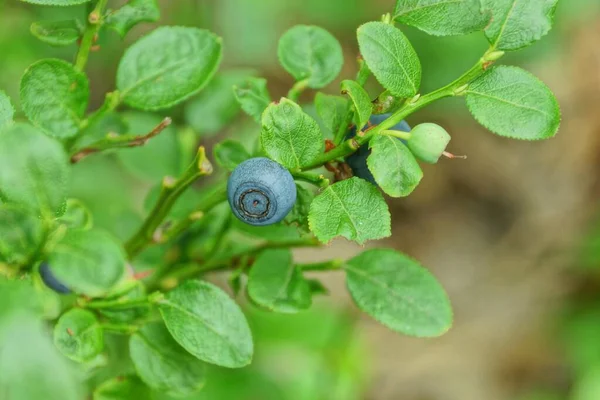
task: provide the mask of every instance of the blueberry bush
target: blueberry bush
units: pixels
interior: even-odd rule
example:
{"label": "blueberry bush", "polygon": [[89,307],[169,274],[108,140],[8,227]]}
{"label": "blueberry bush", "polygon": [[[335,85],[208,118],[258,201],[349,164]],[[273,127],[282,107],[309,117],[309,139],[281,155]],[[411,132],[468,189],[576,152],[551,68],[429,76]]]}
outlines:
{"label": "blueberry bush", "polygon": [[[42,6],[65,7],[86,4],[87,20],[40,21],[31,26],[31,34],[51,46],[79,45],[71,59],[41,59],[30,66],[20,79],[20,112],[6,94],[0,90],[0,352],[0,396],[5,399],[110,399],[187,397],[203,390],[208,364],[234,369],[250,365],[255,349],[252,329],[245,316],[255,308],[289,314],[309,309],[314,297],[328,293],[325,286],[305,273],[335,270],[344,271],[348,289],[358,308],[397,333],[425,338],[443,335],[452,325],[452,308],[443,287],[429,271],[412,258],[389,248],[371,248],[350,259],[307,264],[294,262],[293,248],[324,246],[339,236],[360,244],[391,236],[391,217],[385,197],[408,197],[424,177],[419,162],[435,163],[442,157],[456,157],[446,150],[451,135],[442,127],[429,122],[410,128],[404,118],[446,97],[462,97],[475,120],[497,135],[522,141],[553,138],[560,125],[560,110],[554,95],[539,79],[521,68],[497,64],[505,54],[533,44],[550,31],[558,0],[398,0],[379,21],[366,22],[357,29],[358,58],[355,78],[343,80],[336,95],[318,92],[338,78],[344,66],[342,47],[332,34],[318,26],[292,26],[279,40],[278,59],[294,80],[287,95],[274,102],[266,80],[247,70],[218,72],[224,43],[212,31],[182,26],[161,26],[129,46],[118,63],[114,89],[97,110],[88,108],[91,91],[86,71],[91,52],[109,28],[125,38],[132,26],[161,19],[156,0],[131,0],[118,9],[109,9],[107,0],[24,0]],[[122,229],[110,233],[95,224],[85,200],[73,198],[77,186],[97,184],[73,179],[73,167],[109,153],[119,158],[127,168],[157,184],[147,195],[144,220],[124,220]],[[434,36],[462,35],[479,31],[489,40],[489,49],[460,77],[435,91],[420,93],[422,69],[417,53],[401,29],[406,24]],[[215,144],[209,156],[189,126],[202,125],[206,132],[218,132],[232,117],[230,98],[258,125],[252,148],[230,138]],[[202,278],[212,271],[229,271],[229,286],[241,305],[220,287]],[[369,78],[380,83],[380,93],[368,93],[364,87]],[[140,149],[147,150],[152,164],[139,163]],[[118,349],[108,338],[118,334],[126,344]],[[172,108],[187,101],[184,113],[171,113]],[[122,374],[122,364],[132,364],[134,373]]]}

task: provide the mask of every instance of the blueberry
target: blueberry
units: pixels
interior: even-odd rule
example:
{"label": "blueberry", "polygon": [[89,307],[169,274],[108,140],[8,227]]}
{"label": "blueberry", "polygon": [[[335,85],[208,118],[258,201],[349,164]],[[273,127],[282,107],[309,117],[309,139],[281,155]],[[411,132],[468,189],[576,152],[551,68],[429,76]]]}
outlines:
{"label": "blueberry", "polygon": [[43,282],[47,285],[46,286],[58,293],[63,294],[67,294],[71,293],[71,290],[57,279],[50,269],[50,265],[46,262],[45,262],[40,265],[39,272]]}
{"label": "blueberry", "polygon": [[279,164],[267,158],[258,157],[247,160],[238,165],[229,177],[227,189],[228,200],[235,217],[248,224],[258,226],[274,224],[283,220],[295,204],[297,194],[295,182],[290,172]]}
{"label": "blueberry", "polygon": [[[367,166],[367,159],[371,152],[368,147],[368,145],[363,145],[354,153],[349,156],[345,159],[346,163],[350,166],[353,172],[354,176],[364,179],[376,185],[375,179]],[[390,116],[392,114],[382,114],[380,115],[372,115],[369,120],[372,125],[378,125]],[[390,130],[397,130],[406,132],[410,132],[411,128],[405,120],[390,128]],[[347,139],[354,137],[356,134],[356,127],[353,127],[347,135]]]}

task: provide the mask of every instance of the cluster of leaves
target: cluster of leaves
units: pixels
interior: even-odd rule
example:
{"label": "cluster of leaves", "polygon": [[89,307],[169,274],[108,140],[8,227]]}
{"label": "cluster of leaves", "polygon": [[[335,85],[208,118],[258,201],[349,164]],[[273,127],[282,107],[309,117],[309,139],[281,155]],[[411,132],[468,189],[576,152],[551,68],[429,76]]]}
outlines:
{"label": "cluster of leaves", "polygon": [[[421,338],[442,335],[452,324],[452,310],[443,288],[428,271],[411,258],[390,249],[369,249],[351,259],[309,264],[294,263],[292,248],[321,245],[341,236],[360,244],[391,235],[391,218],[383,193],[397,198],[411,194],[423,176],[409,145],[390,137],[400,135],[391,128],[416,111],[444,97],[463,96],[474,118],[497,135],[528,140],[549,138],[557,132],[561,116],[554,96],[542,82],[520,68],[493,65],[506,52],[528,46],[549,31],[557,0],[533,2],[464,0],[450,3],[438,0],[398,0],[394,13],[359,27],[357,37],[361,55],[357,78],[341,82],[341,96],[317,93],[314,101],[321,125],[297,103],[306,89],[322,89],[336,79],[344,64],[341,46],[329,32],[314,26],[295,26],[280,38],[278,54],[281,65],[296,79],[286,98],[272,103],[266,80],[245,71],[228,71],[215,76],[221,60],[221,39],[209,31],[188,27],[159,27],[129,47],[119,63],[115,91],[107,94],[103,105],[89,114],[90,85],[84,71],[98,35],[108,26],[123,36],[138,23],[157,20],[161,14],[154,0],[132,0],[118,10],[107,10],[107,0],[27,0],[35,4],[66,6],[88,3],[88,19],[85,24],[75,21],[39,22],[32,26],[32,33],[50,45],[80,44],[74,63],[56,59],[40,60],[29,67],[21,79],[20,104],[28,122],[14,121],[14,109],[9,98],[0,91],[0,271],[2,275],[0,326],[0,393],[10,393],[12,399],[80,399],[72,366],[55,353],[44,337],[44,320],[54,321],[54,345],[65,356],[76,363],[90,383],[103,376],[107,381],[94,387],[96,399],[132,398],[149,390],[171,396],[190,396],[202,388],[207,363],[237,369],[250,363],[254,350],[251,330],[242,310],[221,288],[197,278],[210,270],[231,269],[230,285],[236,294],[244,282],[249,305],[287,314],[310,308],[313,296],[327,292],[320,281],[306,278],[307,271],[344,270],[349,291],[358,307],[392,330]],[[264,155],[286,167],[298,182],[298,202],[283,223],[257,229],[235,220],[226,204],[224,178],[196,190],[191,185],[214,170],[193,132],[171,127],[172,120],[148,113],[172,108],[190,98],[184,113],[187,124],[208,135],[220,131],[241,108],[261,126],[253,152],[231,139],[215,145],[214,158],[219,166],[230,171],[247,158]],[[96,226],[84,202],[71,198],[73,165],[114,149],[127,168],[148,179],[163,179],[148,195],[146,216],[129,239],[122,241],[120,231],[109,233]],[[420,95],[421,67],[417,54],[396,23],[411,25],[433,35],[455,35],[484,30],[491,46],[475,66],[455,81],[429,94]],[[137,378],[114,380],[119,371],[106,356],[110,331],[128,337],[128,354]],[[368,166],[378,185],[343,174],[345,158],[362,146],[369,146]],[[45,265],[73,294],[60,297],[43,285],[39,265]],[[372,74],[384,90],[373,102],[363,86]],[[377,126],[368,125],[372,114],[390,114]],[[153,164],[140,166],[140,150],[151,156]],[[332,178],[311,171],[323,167],[336,173]],[[23,346],[31,346],[35,353],[13,354]],[[347,136],[352,125],[358,127],[355,137]],[[120,112],[125,106],[139,111]],[[45,355],[33,361],[28,355]]]}

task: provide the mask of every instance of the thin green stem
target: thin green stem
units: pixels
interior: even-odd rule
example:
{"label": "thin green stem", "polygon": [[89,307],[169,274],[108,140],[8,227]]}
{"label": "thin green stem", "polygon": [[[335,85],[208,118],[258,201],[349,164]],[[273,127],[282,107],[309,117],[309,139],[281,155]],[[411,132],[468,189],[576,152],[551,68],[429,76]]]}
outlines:
{"label": "thin green stem", "polygon": [[289,91],[287,95],[288,99],[289,99],[295,102],[298,102],[300,96],[308,86],[309,79],[305,79],[295,83],[291,89]]}
{"label": "thin green stem", "polygon": [[[354,112],[351,101],[349,101],[346,108],[345,118],[343,122],[340,126],[334,137],[334,143],[337,147],[344,140],[347,134],[348,128],[352,123],[354,116]],[[371,73],[371,72],[363,58],[359,56],[358,62],[359,66],[359,70],[356,77],[356,81],[363,87]]]}
{"label": "thin green stem", "polygon": [[301,270],[306,271],[323,271],[336,270],[341,269],[345,261],[341,259],[335,259],[333,260],[318,263],[296,264]]}
{"label": "thin green stem", "polygon": [[118,309],[118,310],[134,308],[150,304],[149,297],[141,297],[143,298],[129,299],[124,298],[112,300],[101,300],[88,302],[84,302],[81,306],[88,309],[111,309],[113,310]]}
{"label": "thin green stem", "polygon": [[202,176],[212,174],[213,168],[206,156],[204,148],[200,147],[194,160],[182,177],[177,180],[169,177],[164,179],[159,198],[152,210],[136,234],[126,243],[125,248],[130,259],[134,257],[142,251],[152,241],[160,242],[159,232],[157,230],[164,220],[172,208],[176,201],[185,191],[189,186]]}
{"label": "thin green stem", "polygon": [[139,330],[139,326],[135,325],[125,324],[114,324],[105,323],[101,324],[102,329],[108,331],[115,333],[123,334],[125,335],[129,335],[133,334]]}
{"label": "thin green stem", "polygon": [[76,56],[75,67],[76,70],[82,72],[85,70],[89,56],[90,51],[96,40],[100,29],[104,21],[103,16],[108,0],[98,0],[97,4],[88,17],[87,26],[80,44],[79,50]]}
{"label": "thin green stem", "polygon": [[405,140],[409,140],[411,137],[411,133],[409,132],[400,131],[392,130],[385,130],[380,133],[383,135],[385,135],[394,137]]}
{"label": "thin green stem", "polygon": [[294,179],[310,183],[321,188],[327,187],[330,183],[329,179],[325,178],[325,176],[321,174],[319,175],[307,172],[296,171],[292,171],[291,173]]}

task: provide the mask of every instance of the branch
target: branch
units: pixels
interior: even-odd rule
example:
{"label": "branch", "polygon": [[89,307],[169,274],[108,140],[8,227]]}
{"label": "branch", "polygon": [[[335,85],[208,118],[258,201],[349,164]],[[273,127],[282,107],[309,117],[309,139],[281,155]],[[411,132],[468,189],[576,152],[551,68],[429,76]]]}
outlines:
{"label": "branch", "polygon": [[104,10],[107,6],[108,0],[99,0],[95,7],[89,15],[88,17],[87,26],[81,41],[80,47],[76,57],[75,68],[78,71],[83,72],[87,64],[89,54],[98,38],[98,33],[101,27],[104,22],[103,17]]}
{"label": "branch", "polygon": [[120,135],[108,134],[106,138],[99,141],[83,149],[77,151],[71,158],[71,163],[77,163],[86,157],[92,154],[106,150],[118,148],[127,148],[143,146],[151,139],[158,135],[169,126],[172,122],[171,118],[167,117],[149,133],[145,135]]}

